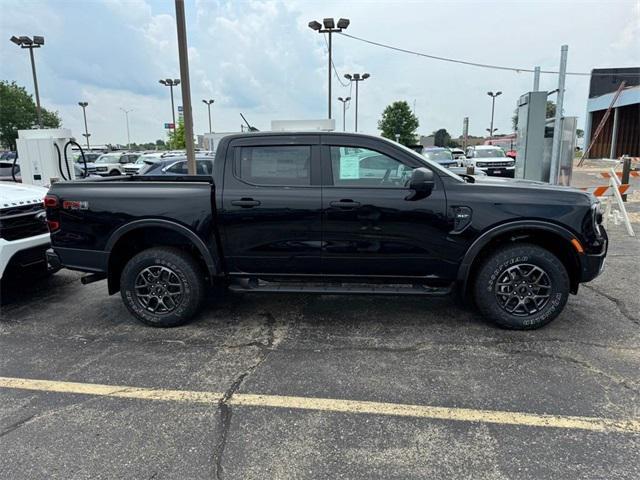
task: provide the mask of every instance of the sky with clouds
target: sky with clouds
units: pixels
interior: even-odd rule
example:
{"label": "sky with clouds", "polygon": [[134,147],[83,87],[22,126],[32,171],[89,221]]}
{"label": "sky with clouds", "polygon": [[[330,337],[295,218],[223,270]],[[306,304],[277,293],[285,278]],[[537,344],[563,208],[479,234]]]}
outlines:
{"label": "sky with clouds", "polygon": [[[327,113],[327,56],[325,39],[307,27],[309,20],[343,16],[352,20],[347,33],[382,43],[439,56],[514,67],[558,70],[561,44],[569,44],[568,71],[589,72],[592,68],[640,66],[640,0],[556,1],[420,1],[186,0],[187,30],[195,133],[208,131],[207,108],[200,100],[213,98],[213,131],[239,131],[242,112],[258,129],[269,129],[271,120],[325,118]],[[168,88],[157,83],[160,78],[179,78],[174,2],[170,0],[0,0],[0,79],[13,80],[33,91],[28,55],[8,40],[13,35],[45,35],[46,45],[35,52],[42,105],[60,113],[64,127],[71,128],[77,138],[83,131],[81,100],[89,102],[87,113],[92,143],[126,143],[126,130],[122,108],[130,109],[131,141],[139,142],[165,138],[164,123],[172,121]],[[481,135],[490,124],[491,103],[487,90],[504,92],[496,101],[495,125],[500,133],[511,132],[511,116],[519,96],[532,87],[533,75],[452,64],[394,52],[335,34],[333,43],[334,61],[338,73],[370,72],[371,78],[360,84],[359,131],[376,134],[377,121],[386,105],[396,100],[407,100],[420,119],[419,133],[427,134],[444,126],[455,136],[461,133],[463,117],[470,116],[470,134]],[[589,77],[571,76],[566,83],[565,114],[579,116],[579,125],[583,125]],[[333,77],[334,116],[341,129],[341,108],[337,98],[351,93]],[[541,77],[541,89],[552,90],[557,87],[557,75],[546,74]],[[347,112],[347,129],[353,129],[353,104]],[[176,104],[181,104],[179,89]]]}

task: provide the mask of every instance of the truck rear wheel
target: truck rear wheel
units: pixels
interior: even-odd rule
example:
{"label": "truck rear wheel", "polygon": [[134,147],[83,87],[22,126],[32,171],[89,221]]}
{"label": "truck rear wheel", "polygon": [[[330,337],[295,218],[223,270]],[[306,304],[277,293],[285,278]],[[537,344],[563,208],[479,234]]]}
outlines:
{"label": "truck rear wheel", "polygon": [[539,328],[550,322],[561,313],[568,299],[570,284],[568,274],[562,262],[548,250],[533,244],[514,244],[497,250],[484,260],[477,273],[473,287],[474,299],[482,314],[490,320],[506,328],[522,330]]}
{"label": "truck rear wheel", "polygon": [[169,247],[157,247],[142,251],[129,260],[122,272],[120,282],[122,299],[129,310],[137,319],[148,325],[156,327],[173,327],[185,324],[195,315],[201,306],[205,290],[202,271],[193,257],[180,249]]}

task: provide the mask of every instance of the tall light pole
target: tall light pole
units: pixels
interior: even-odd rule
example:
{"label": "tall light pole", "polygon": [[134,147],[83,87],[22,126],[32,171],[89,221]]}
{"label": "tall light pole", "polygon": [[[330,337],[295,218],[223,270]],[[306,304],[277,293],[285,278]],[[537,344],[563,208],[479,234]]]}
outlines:
{"label": "tall light pole", "polygon": [[322,24],[314,20],[314,21],[309,22],[308,26],[315,31],[322,34],[327,32],[328,36],[328,118],[332,119],[332,40],[332,33],[338,33],[345,29],[347,29],[350,23],[350,20],[345,18],[340,18],[336,24],[333,18],[324,18]]}
{"label": "tall light pole", "polygon": [[124,112],[125,116],[126,123],[127,139],[127,149],[130,149],[130,133],[129,124],[128,113],[132,112],[134,110],[127,110],[123,108],[120,107],[120,110]]}
{"label": "tall light pole", "polygon": [[175,0],[175,4],[177,31],[177,36],[180,70],[180,74],[183,81],[181,90],[182,96],[185,141],[188,173],[191,175],[196,175],[195,145],[194,144],[193,121],[191,99],[187,40],[185,10],[184,0]]}
{"label": "tall light pole", "polygon": [[85,129],[85,133],[81,135],[85,136],[86,140],[87,148],[89,151],[90,147],[89,140],[90,134],[88,131],[86,112],[86,107],[88,106],[88,102],[84,101],[86,102],[78,102],[78,105],[82,108],[83,112],[84,121]]}
{"label": "tall light pole", "polygon": [[351,100],[351,97],[345,97],[347,98],[339,97],[338,98],[339,101],[342,102],[343,118],[343,131],[346,131],[345,123],[346,115],[346,107],[347,103]]}
{"label": "tall light pole", "polygon": [[356,86],[355,105],[355,132],[358,133],[358,97],[359,99],[358,88],[359,82],[363,81],[370,77],[370,73],[363,73],[362,75],[358,73],[352,74],[345,74],[344,77],[351,82],[355,82]]}
{"label": "tall light pole", "polygon": [[211,106],[214,102],[215,100],[212,99],[206,100],[203,99],[202,102],[206,104],[208,109],[209,132],[210,133],[212,133],[212,129],[211,112]]}
{"label": "tall light pole", "polygon": [[43,126],[39,93],[34,57],[33,48],[39,48],[44,45],[44,36],[33,36],[33,38],[26,36],[12,36],[10,40],[17,45],[24,49],[29,49],[34,85],[36,100],[36,110],[39,128],[42,130]]}
{"label": "tall light pole", "polygon": [[159,80],[160,84],[170,87],[171,97],[171,103],[172,115],[173,127],[174,133],[176,128],[175,115],[174,99],[173,92],[173,87],[180,84],[180,79],[172,79],[168,78]]}
{"label": "tall light pole", "polygon": [[491,91],[490,91],[486,93],[492,98],[492,103],[491,120],[489,132],[490,134],[490,139],[488,140],[492,140],[494,131],[498,129],[494,130],[493,126],[494,122],[495,100],[496,97],[502,94],[501,90],[496,92],[495,94]]}

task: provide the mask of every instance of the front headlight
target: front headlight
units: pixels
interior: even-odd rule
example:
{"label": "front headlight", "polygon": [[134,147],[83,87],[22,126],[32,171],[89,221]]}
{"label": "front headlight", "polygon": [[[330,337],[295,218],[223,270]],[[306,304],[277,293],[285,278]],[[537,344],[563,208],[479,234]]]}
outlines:
{"label": "front headlight", "polygon": [[598,235],[601,235],[600,225],[602,224],[603,220],[604,212],[601,203],[598,199],[591,207],[592,213],[592,218],[594,229]]}

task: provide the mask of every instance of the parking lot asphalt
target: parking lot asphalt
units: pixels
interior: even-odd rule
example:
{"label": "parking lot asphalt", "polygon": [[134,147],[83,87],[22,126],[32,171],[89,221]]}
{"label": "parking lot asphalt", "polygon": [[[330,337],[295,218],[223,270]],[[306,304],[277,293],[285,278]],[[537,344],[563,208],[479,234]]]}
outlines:
{"label": "parking lot asphalt", "polygon": [[544,329],[526,332],[505,331],[485,322],[473,309],[460,306],[453,299],[427,300],[417,298],[215,294],[198,318],[186,327],[164,330],[146,327],[131,318],[118,296],[107,296],[105,281],[81,286],[78,272],[62,271],[37,283],[18,279],[3,289],[0,332],[0,478],[212,478],[216,479],[313,478],[525,478],[640,479],[640,298],[639,239],[626,236],[621,226],[610,226],[611,246],[605,273],[571,297],[563,314]]}

